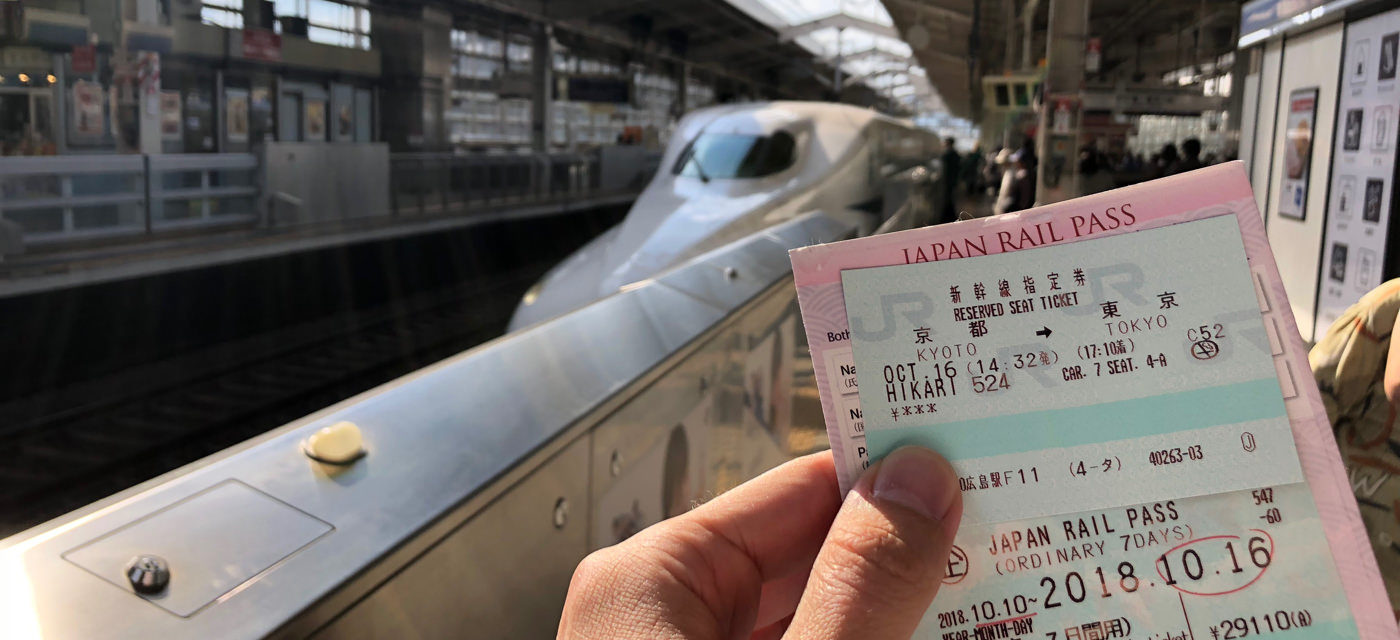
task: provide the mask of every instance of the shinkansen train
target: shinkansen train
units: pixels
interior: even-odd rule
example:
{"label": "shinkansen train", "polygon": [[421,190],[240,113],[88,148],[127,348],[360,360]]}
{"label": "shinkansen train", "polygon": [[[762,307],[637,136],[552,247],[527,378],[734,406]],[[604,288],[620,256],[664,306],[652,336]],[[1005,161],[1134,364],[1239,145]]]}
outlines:
{"label": "shinkansen train", "polygon": [[[770,102],[718,106],[695,111],[682,118],[662,159],[659,171],[622,221],[559,264],[527,292],[511,320],[511,331],[557,317],[708,251],[811,210],[879,212],[887,178],[901,171],[931,161],[942,149],[935,134],[910,123],[855,106],[816,102]],[[871,232],[880,221],[878,214],[858,221],[862,235]]]}
{"label": "shinkansen train", "polygon": [[780,103],[709,109],[686,118],[660,172],[624,223],[548,276],[515,320],[532,327],[457,355],[0,542],[0,638],[312,638],[318,640],[457,637],[536,638],[555,634],[571,574],[589,553],[828,442],[811,363],[784,252],[794,248],[928,222],[923,203],[902,204],[921,180],[911,171],[938,151],[934,139],[900,122],[859,109],[823,104]]}

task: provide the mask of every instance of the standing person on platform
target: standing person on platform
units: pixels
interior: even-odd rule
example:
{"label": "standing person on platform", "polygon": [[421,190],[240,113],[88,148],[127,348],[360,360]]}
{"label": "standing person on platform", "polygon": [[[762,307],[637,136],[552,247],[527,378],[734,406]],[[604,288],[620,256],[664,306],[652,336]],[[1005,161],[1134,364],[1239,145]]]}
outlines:
{"label": "standing person on platform", "polygon": [[1201,168],[1205,165],[1200,158],[1202,147],[1201,142],[1196,138],[1189,138],[1182,142],[1181,148],[1182,156],[1177,165],[1175,173],[1179,173],[1193,170]]}
{"label": "standing person on platform", "polygon": [[1013,210],[1015,199],[1015,166],[1012,160],[1013,153],[1008,149],[1003,148],[996,156],[993,164],[997,167],[996,171],[999,176],[999,185],[993,207],[993,215],[999,215]]}
{"label": "standing person on platform", "polygon": [[1036,185],[1037,177],[1032,167],[1027,164],[1033,156],[1025,153],[1024,149],[1012,155],[1012,167],[1010,171],[1013,176],[1011,193],[1013,201],[1006,211],[1019,211],[1032,208],[1035,202]]}
{"label": "standing person on platform", "polygon": [[980,189],[984,157],[980,142],[975,142],[972,150],[961,159],[962,167],[962,179],[965,184],[967,196],[976,196]]}
{"label": "standing person on platform", "polygon": [[1149,179],[1153,179],[1162,177],[1176,173],[1180,160],[1176,145],[1168,143],[1163,146],[1154,163]]}
{"label": "standing person on platform", "polygon": [[1086,195],[1098,193],[1115,188],[1109,161],[1098,150],[1091,146],[1086,145],[1081,149],[1079,170],[1080,176],[1080,195]]}
{"label": "standing person on platform", "polygon": [[946,137],[944,141],[944,151],[940,158],[941,162],[943,185],[939,216],[944,222],[948,222],[957,220],[956,199],[957,186],[960,180],[961,157],[955,149],[955,140],[951,137]]}
{"label": "standing person on platform", "polygon": [[1021,164],[1029,175],[1029,179],[1027,183],[1021,185],[1025,192],[1021,194],[1021,200],[1025,204],[1020,208],[1025,209],[1031,208],[1036,200],[1038,184],[1038,158],[1034,136],[1028,135],[1023,139],[1021,148],[1013,158],[1019,157]]}
{"label": "standing person on platform", "polygon": [[982,168],[980,179],[980,183],[985,191],[985,195],[996,197],[1002,180],[1002,175],[1005,165],[1005,161],[1001,159],[1004,152],[1009,159],[1009,153],[1002,147],[998,147],[986,153],[985,157],[981,164]]}
{"label": "standing person on platform", "polygon": [[1034,172],[1037,166],[1038,160],[1035,147],[1035,142],[1034,137],[1027,135],[1024,139],[1019,152],[1023,163],[1028,170]]}

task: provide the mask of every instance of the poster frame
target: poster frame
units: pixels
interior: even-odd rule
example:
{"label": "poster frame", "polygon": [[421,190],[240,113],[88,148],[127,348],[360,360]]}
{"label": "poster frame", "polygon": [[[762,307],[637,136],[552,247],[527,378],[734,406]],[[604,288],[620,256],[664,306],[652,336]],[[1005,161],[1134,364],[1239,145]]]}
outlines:
{"label": "poster frame", "polygon": [[[108,116],[106,106],[109,100],[107,88],[100,83],[86,79],[78,79],[67,88],[65,99],[71,100],[68,119],[63,125],[69,129],[72,138],[83,141],[101,140],[110,133],[107,120]],[[78,95],[84,92],[95,92],[96,100],[96,124],[90,123],[83,127],[84,106]],[[93,111],[90,104],[87,111]]]}
{"label": "poster frame", "polygon": [[249,142],[251,128],[251,99],[249,90],[241,88],[225,88],[224,94],[225,108],[225,139],[232,144],[245,144]]}
{"label": "poster frame", "polygon": [[[1388,217],[1386,233],[1381,247],[1382,254],[1379,260],[1380,273],[1377,279],[1378,285],[1400,275],[1400,251],[1391,250],[1400,240],[1400,226],[1394,212],[1400,197],[1400,161],[1400,123],[1392,133],[1393,144],[1389,150],[1392,161],[1392,170],[1390,178],[1390,206],[1388,210],[1382,210],[1382,216]],[[1379,15],[1391,11],[1400,11],[1400,9],[1385,7],[1376,7],[1373,11],[1359,12],[1354,18],[1349,12],[1347,24]],[[1389,78],[1383,82],[1394,82],[1400,88],[1400,78]],[[1315,310],[1315,317],[1320,310],[1320,295],[1319,297],[1319,309]]]}
{"label": "poster frame", "polygon": [[323,99],[313,99],[303,96],[303,141],[313,142],[323,142],[327,140],[328,126],[329,96]]}
{"label": "poster frame", "polygon": [[[179,90],[162,90],[159,94],[161,142],[179,142],[183,140],[184,134],[183,110],[184,102],[182,94]],[[173,124],[173,129],[169,126]]]}
{"label": "poster frame", "polygon": [[[1277,212],[1279,217],[1300,222],[1306,221],[1309,197],[1312,185],[1310,181],[1313,167],[1312,157],[1315,153],[1318,106],[1320,95],[1320,86],[1315,85],[1291,90],[1288,96],[1284,130],[1285,156],[1287,152],[1293,111],[1292,106],[1295,100],[1304,97],[1312,97],[1312,106],[1308,121],[1308,145],[1301,178],[1294,179],[1287,176],[1288,167],[1286,161],[1280,181],[1279,192],[1280,200]],[[1284,205],[1287,200],[1285,191],[1288,182],[1301,182],[1302,186],[1301,202],[1297,214],[1287,210]]]}

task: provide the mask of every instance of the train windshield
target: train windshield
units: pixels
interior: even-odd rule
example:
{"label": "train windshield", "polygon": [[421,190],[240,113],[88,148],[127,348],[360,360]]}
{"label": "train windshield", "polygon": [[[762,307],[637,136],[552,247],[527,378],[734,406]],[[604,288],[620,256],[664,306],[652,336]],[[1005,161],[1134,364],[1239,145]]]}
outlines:
{"label": "train windshield", "polygon": [[672,170],[672,174],[700,178],[706,180],[714,178],[757,178],[777,173],[791,166],[794,160],[795,140],[791,134],[780,131],[767,136],[721,133],[703,133],[690,143],[681,154]]}

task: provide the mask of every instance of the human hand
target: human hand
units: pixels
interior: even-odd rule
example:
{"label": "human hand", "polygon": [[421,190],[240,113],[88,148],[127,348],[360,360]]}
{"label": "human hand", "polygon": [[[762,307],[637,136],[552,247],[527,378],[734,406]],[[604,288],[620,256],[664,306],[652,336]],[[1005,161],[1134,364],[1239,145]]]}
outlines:
{"label": "human hand", "polygon": [[910,638],[939,588],[963,508],[956,475],[946,460],[929,450],[905,446],[867,469],[843,502],[840,497],[830,451],[796,459],[727,492],[695,510],[651,526],[618,545],[596,551],[582,561],[572,579],[559,631],[559,638],[649,639],[654,638],[756,639],[784,638]]}

